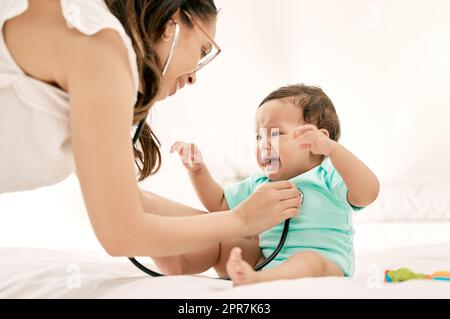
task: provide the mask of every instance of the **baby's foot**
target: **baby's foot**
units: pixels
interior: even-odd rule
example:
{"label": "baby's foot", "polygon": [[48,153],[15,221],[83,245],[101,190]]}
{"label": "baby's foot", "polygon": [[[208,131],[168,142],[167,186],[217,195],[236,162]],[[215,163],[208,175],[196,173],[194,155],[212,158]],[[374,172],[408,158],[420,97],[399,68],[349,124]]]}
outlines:
{"label": "baby's foot", "polygon": [[242,258],[241,254],[241,250],[238,246],[232,249],[230,254],[229,259],[226,266],[227,272],[233,282],[234,286],[244,285],[249,284],[255,283],[261,281],[260,275],[258,272],[254,271],[252,267],[246,262]]}

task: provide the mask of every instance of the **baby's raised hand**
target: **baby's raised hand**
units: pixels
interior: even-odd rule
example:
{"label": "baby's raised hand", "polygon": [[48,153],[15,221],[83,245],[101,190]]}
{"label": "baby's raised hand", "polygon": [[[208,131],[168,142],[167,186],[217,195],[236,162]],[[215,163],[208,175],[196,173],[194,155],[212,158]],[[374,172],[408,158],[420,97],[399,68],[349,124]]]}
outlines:
{"label": "baby's raised hand", "polygon": [[311,151],[313,154],[329,156],[332,151],[337,143],[329,138],[329,132],[325,129],[319,129],[314,125],[303,125],[295,129],[292,133],[292,137],[299,142],[299,148]]}
{"label": "baby's raised hand", "polygon": [[170,153],[177,151],[180,156],[184,166],[189,170],[193,172],[200,170],[204,166],[203,159],[201,153],[199,149],[195,144],[191,143],[186,143],[177,141],[171,148]]}

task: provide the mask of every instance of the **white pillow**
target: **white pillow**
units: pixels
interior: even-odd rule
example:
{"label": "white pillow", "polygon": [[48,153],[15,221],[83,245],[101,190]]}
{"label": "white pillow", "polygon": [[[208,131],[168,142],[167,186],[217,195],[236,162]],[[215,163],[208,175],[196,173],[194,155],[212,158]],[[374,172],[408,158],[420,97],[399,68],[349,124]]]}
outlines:
{"label": "white pillow", "polygon": [[419,221],[450,221],[450,183],[439,181],[433,182],[399,183],[381,184],[380,193],[378,199],[371,205],[364,210],[354,214],[354,219],[358,221]]}

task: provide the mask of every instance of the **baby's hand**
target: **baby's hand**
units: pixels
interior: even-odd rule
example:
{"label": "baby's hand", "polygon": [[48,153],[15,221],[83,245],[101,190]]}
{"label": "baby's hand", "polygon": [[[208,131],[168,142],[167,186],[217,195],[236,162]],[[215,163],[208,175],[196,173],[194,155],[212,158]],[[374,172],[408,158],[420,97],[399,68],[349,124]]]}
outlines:
{"label": "baby's hand", "polygon": [[177,151],[180,156],[185,167],[189,170],[193,172],[200,170],[204,165],[201,153],[199,149],[195,144],[191,143],[186,143],[177,141],[171,148],[170,153]]}
{"label": "baby's hand", "polygon": [[311,151],[313,154],[329,156],[333,149],[336,147],[337,143],[329,138],[329,132],[325,129],[319,129],[314,125],[303,125],[295,129],[292,133],[292,137],[298,140],[299,144],[299,148]]}

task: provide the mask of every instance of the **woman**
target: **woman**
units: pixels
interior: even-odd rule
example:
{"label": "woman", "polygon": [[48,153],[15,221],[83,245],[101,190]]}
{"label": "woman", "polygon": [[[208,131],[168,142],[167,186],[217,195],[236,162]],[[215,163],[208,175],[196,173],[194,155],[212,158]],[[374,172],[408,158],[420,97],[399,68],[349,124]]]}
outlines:
{"label": "woman", "polygon": [[95,234],[106,251],[112,256],[143,256],[162,257],[184,253],[201,254],[215,259],[220,242],[254,234],[269,228],[296,214],[299,206],[299,193],[290,182],[273,183],[266,185],[240,206],[230,212],[205,213],[139,189],[134,163],[139,167],[139,182],[157,172],[160,165],[159,142],[146,123],[137,147],[133,148],[130,138],[131,128],[145,118],[154,103],[174,94],[186,84],[195,84],[196,72],[216,55],[214,39],[217,11],[212,0],[145,0],[141,1],[119,0],[28,0],[3,0],[0,4],[0,26],[3,36],[0,40],[0,165],[0,193],[27,190],[59,182],[75,170],[79,180],[84,199]]}

